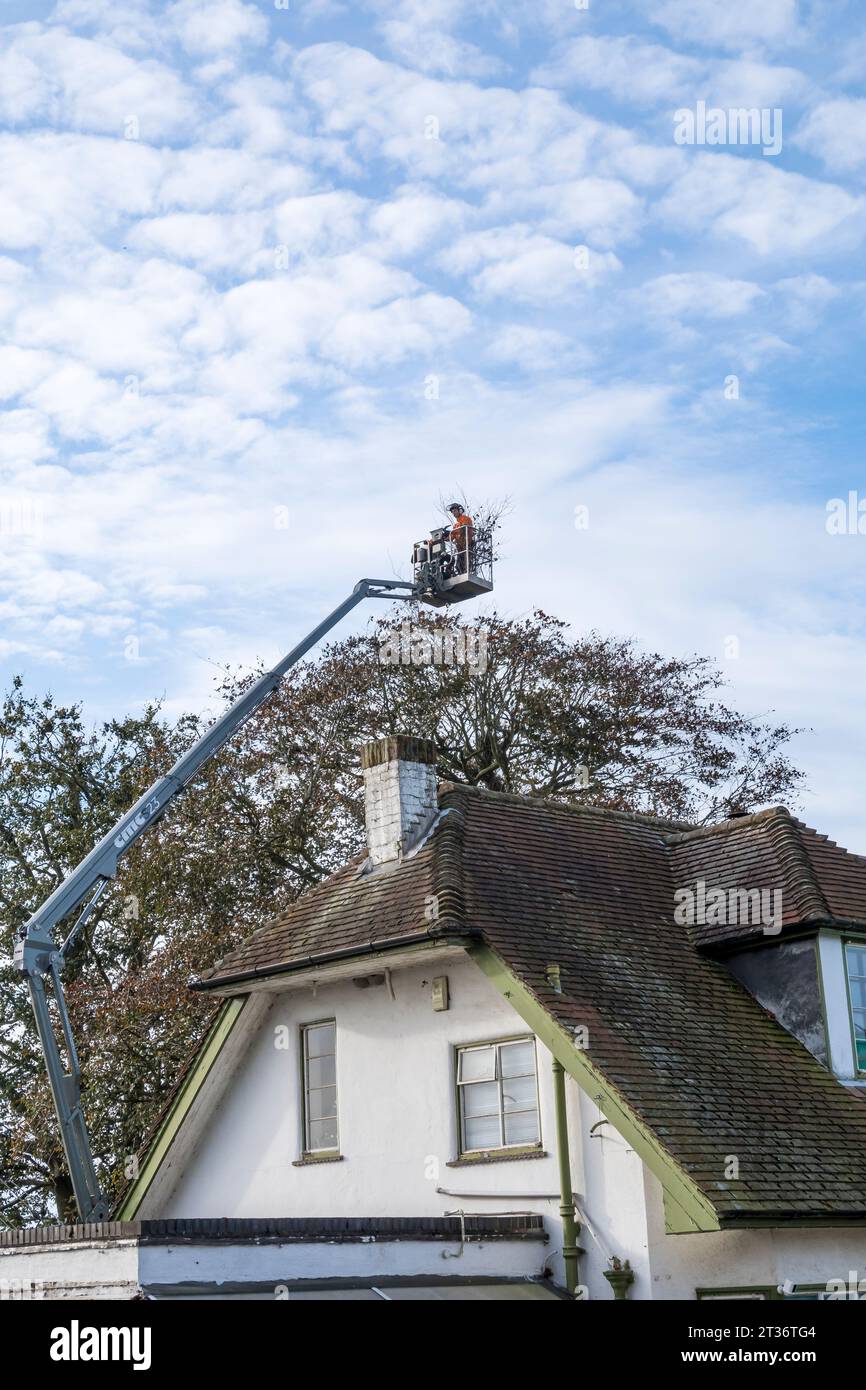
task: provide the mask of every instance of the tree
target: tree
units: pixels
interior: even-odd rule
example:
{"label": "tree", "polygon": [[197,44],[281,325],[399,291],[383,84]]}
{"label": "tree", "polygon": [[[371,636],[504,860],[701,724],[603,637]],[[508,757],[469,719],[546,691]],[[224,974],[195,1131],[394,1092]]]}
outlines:
{"label": "tree", "polygon": [[[281,687],[198,777],[167,815],[134,845],[69,958],[64,982],[83,1069],[85,1108],[104,1187],[112,1194],[210,1016],[211,1002],[187,991],[187,980],[361,848],[364,826],[358,745],[382,734],[407,732],[436,740],[441,778],[491,788],[699,822],[792,796],[801,777],[784,752],[793,730],[740,715],[721,702],[722,679],[707,658],[671,659],[595,633],[572,639],[565,624],[541,612],[516,622],[489,615],[470,627],[455,613],[401,607],[362,634],[339,641],[288,674]],[[0,712],[0,1134],[0,1225],[72,1217],[70,1189],[26,990],[10,966],[13,934],[110,826],[203,730],[191,714],[171,725],[154,704],[139,715],[87,730],[80,708],[29,695],[16,678]],[[224,681],[221,693],[230,700],[250,683],[251,676]]]}

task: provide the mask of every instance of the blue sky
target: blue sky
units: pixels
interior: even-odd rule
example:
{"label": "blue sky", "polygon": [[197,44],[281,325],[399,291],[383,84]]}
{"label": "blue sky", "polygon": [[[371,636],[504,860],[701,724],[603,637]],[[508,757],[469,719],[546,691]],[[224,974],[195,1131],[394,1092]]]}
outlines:
{"label": "blue sky", "polygon": [[[827,502],[865,492],[861,427],[866,147],[866,34],[861,6],[839,0],[658,0],[655,4],[562,0],[288,0],[287,8],[229,0],[164,5],[73,0],[58,4],[2,5],[0,289],[0,665],[104,718],[163,696],[170,711],[212,708],[219,667],[273,662],[364,574],[405,574],[410,543],[429,526],[443,493],[512,497],[496,594],[498,610],[515,616],[537,607],[669,653],[716,656],[742,709],[807,726],[794,751],[811,781],[802,806],[811,822],[864,853],[864,536],[827,533]],[[677,144],[674,113],[698,106],[781,111],[783,146]],[[575,528],[577,507],[589,507],[589,527]]]}

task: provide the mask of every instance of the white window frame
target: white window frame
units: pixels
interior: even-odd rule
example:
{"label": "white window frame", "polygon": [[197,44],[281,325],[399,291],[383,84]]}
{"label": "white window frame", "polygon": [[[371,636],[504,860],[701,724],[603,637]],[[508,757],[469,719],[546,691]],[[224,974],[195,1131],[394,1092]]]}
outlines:
{"label": "white window frame", "polygon": [[852,974],[849,962],[848,948],[866,950],[866,939],[860,938],[844,938],[843,943],[843,953],[846,985],[852,1040],[854,1071],[857,1076],[866,1076],[866,1065],[860,1062],[857,1044],[856,1023],[856,1016],[861,1014],[866,1021],[866,1009],[859,1005],[854,1004],[852,985],[853,979],[866,981],[866,975]]}
{"label": "white window frame", "polygon": [[[541,1149],[541,1112],[538,1075],[537,1043],[534,1034],[528,1034],[462,1045],[455,1048],[455,1076],[459,1157],[468,1157],[489,1152],[532,1150]],[[500,1059],[501,1049],[510,1045],[532,1043],[533,1071],[535,1086],[535,1111],[537,1123],[537,1136],[535,1140],[512,1143],[505,1143],[505,1114]],[[466,1142],[463,1092],[472,1085],[488,1084],[495,1081],[498,1085],[499,1117],[499,1143],[477,1148],[468,1147]],[[463,1056],[469,1053],[493,1048],[493,1075],[468,1081],[461,1080],[461,1061]]]}
{"label": "white window frame", "polygon": [[[340,1152],[340,1135],[337,1075],[337,1029],[336,1020],[332,1018],[319,1020],[301,1025],[301,1082],[303,1154],[311,1156],[333,1155]],[[331,1087],[311,1087],[309,1079],[309,1066],[308,1037],[312,1032],[325,1027],[333,1028],[334,1038],[334,1053],[320,1055],[333,1055],[335,1080],[333,1085],[335,1105],[335,1118],[337,1140],[336,1144],[325,1147],[313,1147],[310,1140],[312,1118],[310,1112],[310,1093],[317,1090],[331,1089]]]}
{"label": "white window frame", "polygon": [[861,1087],[866,1085],[866,1074],[858,1070],[855,1054],[853,1021],[847,971],[846,941],[856,944],[856,939],[844,936],[839,932],[821,929],[818,934],[819,980],[823,1010],[829,1069],[843,1084]]}

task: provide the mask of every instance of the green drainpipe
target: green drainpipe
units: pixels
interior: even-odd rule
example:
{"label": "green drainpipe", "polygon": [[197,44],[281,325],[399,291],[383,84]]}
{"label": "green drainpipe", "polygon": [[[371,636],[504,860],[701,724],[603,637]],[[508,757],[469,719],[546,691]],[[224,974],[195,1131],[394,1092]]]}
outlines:
{"label": "green drainpipe", "polygon": [[562,1064],[554,1058],[552,1066],[553,1075],[561,1200],[559,1209],[562,1221],[563,1241],[562,1247],[567,1291],[573,1296],[578,1286],[578,1257],[576,1212],[573,1193],[568,1139],[565,1073]]}

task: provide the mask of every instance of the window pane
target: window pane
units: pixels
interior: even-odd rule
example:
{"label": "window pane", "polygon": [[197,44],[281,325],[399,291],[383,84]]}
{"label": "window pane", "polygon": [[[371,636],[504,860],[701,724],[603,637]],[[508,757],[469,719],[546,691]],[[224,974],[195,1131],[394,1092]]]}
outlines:
{"label": "window pane", "polygon": [[506,1113],[504,1124],[505,1130],[505,1145],[537,1143],[539,1137],[537,1113],[534,1109],[530,1111]]}
{"label": "window pane", "polygon": [[495,1047],[487,1047],[462,1050],[460,1054],[460,1063],[459,1078],[461,1082],[466,1081],[491,1080],[495,1079]]}
{"label": "window pane", "polygon": [[306,1029],[307,1057],[312,1058],[335,1052],[335,1039],[336,1025],[332,1023],[321,1024]]}
{"label": "window pane", "polygon": [[504,1078],[535,1073],[534,1046],[532,1039],[515,1043],[501,1045],[501,1073]]}
{"label": "window pane", "polygon": [[327,1056],[310,1058],[308,1062],[308,1087],[335,1086],[336,1080],[335,1058],[332,1054]]}
{"label": "window pane", "polygon": [[498,1148],[501,1144],[499,1121],[498,1115],[466,1119],[464,1126],[464,1143],[467,1150]]}
{"label": "window pane", "polygon": [[853,975],[866,977],[866,947],[849,945],[846,950],[849,974]]}
{"label": "window pane", "polygon": [[499,1096],[498,1087],[495,1082],[484,1082],[465,1086],[461,1088],[461,1092],[464,1115],[472,1117],[499,1113]]}
{"label": "window pane", "polygon": [[327,1149],[336,1149],[338,1145],[337,1124],[335,1117],[311,1121],[309,1127],[309,1147],[311,1151],[315,1151]]}
{"label": "window pane", "polygon": [[508,1112],[515,1109],[534,1109],[536,1105],[536,1083],[534,1075],[533,1076],[516,1077],[503,1081],[502,1086],[504,1111]]}
{"label": "window pane", "polygon": [[308,1095],[308,1114],[311,1121],[336,1116],[336,1087],[327,1087],[310,1091]]}

